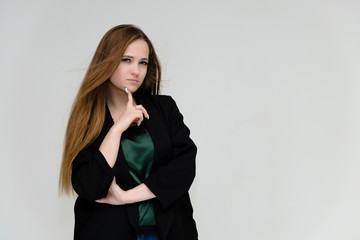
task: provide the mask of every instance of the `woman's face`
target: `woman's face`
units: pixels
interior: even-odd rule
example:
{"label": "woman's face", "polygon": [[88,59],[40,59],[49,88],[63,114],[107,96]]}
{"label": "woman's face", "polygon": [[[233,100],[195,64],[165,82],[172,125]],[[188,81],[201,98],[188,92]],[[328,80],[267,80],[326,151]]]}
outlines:
{"label": "woman's face", "polygon": [[147,68],[149,59],[149,51],[148,44],[143,40],[138,39],[131,43],[126,49],[119,65],[115,71],[110,78],[111,85],[114,87],[123,91],[126,87],[133,93],[140,87],[143,82],[147,72]]}

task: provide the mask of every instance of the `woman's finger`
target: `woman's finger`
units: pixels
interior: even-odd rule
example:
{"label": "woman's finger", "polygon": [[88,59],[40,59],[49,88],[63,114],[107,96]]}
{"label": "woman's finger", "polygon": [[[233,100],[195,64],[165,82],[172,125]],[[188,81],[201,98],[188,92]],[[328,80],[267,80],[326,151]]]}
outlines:
{"label": "woman's finger", "polygon": [[149,115],[145,108],[141,105],[136,105],[135,108],[142,111],[143,115],[148,119],[149,119]]}
{"label": "woman's finger", "polygon": [[126,88],[125,89],[126,94],[127,92],[128,100],[128,104],[127,102],[128,106],[133,106],[133,97],[130,91]]}
{"label": "woman's finger", "polygon": [[137,126],[141,126],[140,125],[144,118],[142,111],[139,110],[138,114],[137,112],[137,116],[134,121],[135,123],[136,121]]}
{"label": "woman's finger", "polygon": [[103,203],[104,203],[106,198],[102,198],[97,200],[94,202]]}

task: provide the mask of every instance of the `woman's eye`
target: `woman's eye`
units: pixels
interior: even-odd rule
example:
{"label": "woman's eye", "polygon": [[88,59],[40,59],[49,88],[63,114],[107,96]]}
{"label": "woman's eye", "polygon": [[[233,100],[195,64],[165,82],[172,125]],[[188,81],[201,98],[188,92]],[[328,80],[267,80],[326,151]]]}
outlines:
{"label": "woman's eye", "polygon": [[123,57],[122,62],[130,62],[132,60],[128,58],[124,58]]}
{"label": "woman's eye", "polygon": [[148,65],[148,62],[144,61],[143,61],[141,62],[139,63],[143,65]]}

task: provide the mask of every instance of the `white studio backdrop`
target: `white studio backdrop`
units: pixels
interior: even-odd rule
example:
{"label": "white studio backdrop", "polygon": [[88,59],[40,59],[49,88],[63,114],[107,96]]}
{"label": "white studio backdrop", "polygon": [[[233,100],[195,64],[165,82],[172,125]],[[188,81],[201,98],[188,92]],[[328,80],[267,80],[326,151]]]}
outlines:
{"label": "white studio backdrop", "polygon": [[360,239],[360,160],[360,2],[355,0],[253,1],[87,1],[1,0],[0,5],[0,105],[1,109],[0,158],[0,240],[72,239],[74,219],[73,214],[74,197],[58,197],[57,188],[64,134],[70,108],[83,76],[98,43],[107,30],[118,24],[132,23],[141,27],[154,43],[164,70],[163,94],[172,95],[185,117],[185,121],[192,131],[192,137],[198,146],[197,173],[191,192],[200,239],[311,240]]}

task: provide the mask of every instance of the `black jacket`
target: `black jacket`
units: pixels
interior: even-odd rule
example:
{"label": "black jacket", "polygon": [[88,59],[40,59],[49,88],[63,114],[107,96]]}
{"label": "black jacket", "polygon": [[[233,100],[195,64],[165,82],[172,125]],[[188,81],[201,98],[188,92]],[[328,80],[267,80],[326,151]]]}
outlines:
{"label": "black jacket", "polygon": [[[150,118],[143,121],[151,136],[154,146],[154,160],[150,175],[144,182],[147,186],[157,197],[152,200],[158,231],[162,240],[190,240],[197,239],[197,232],[195,222],[192,216],[193,211],[188,192],[195,176],[195,159],[197,148],[189,137],[190,131],[184,124],[182,116],[172,98],[168,96],[154,96],[135,93],[134,96],[138,104],[142,104],[149,114]],[[109,166],[99,150],[100,145],[113,123],[110,113],[107,107],[104,125],[98,138],[91,144],[80,152],[74,160],[72,170],[72,184],[78,196],[75,205],[75,219],[74,240],[107,240],[114,239],[135,240],[138,232],[138,204],[131,204],[118,206],[96,203],[95,200],[106,196],[113,177],[116,176],[117,184],[124,190],[131,189],[137,185],[129,173],[124,155],[120,146],[116,162],[113,168]]]}

